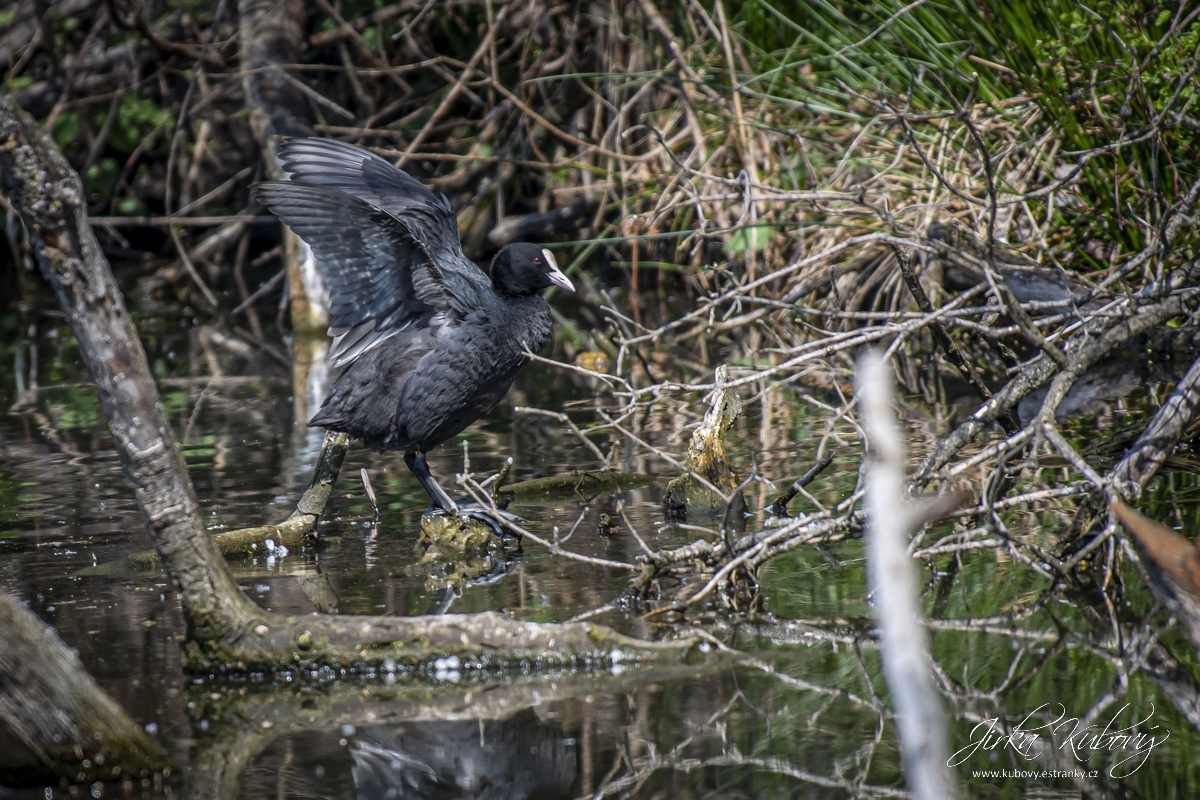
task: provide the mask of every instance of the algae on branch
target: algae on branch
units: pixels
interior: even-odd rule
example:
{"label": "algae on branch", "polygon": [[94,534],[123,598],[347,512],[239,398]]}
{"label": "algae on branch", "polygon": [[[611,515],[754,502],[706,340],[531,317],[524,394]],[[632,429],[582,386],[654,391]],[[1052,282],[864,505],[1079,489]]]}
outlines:
{"label": "algae on branch", "polygon": [[602,494],[628,491],[644,487],[655,481],[655,476],[641,473],[629,473],[606,471],[573,471],[567,473],[522,481],[508,486],[498,492],[499,496],[507,501],[530,505],[542,503],[555,503],[567,500],[589,501]]}
{"label": "algae on branch", "polygon": [[424,514],[421,518],[417,551],[423,553],[413,569],[424,572],[426,589],[432,591],[447,589],[460,589],[477,579],[482,578],[504,568],[508,561],[503,539],[491,525],[469,514],[453,514],[436,511]]}

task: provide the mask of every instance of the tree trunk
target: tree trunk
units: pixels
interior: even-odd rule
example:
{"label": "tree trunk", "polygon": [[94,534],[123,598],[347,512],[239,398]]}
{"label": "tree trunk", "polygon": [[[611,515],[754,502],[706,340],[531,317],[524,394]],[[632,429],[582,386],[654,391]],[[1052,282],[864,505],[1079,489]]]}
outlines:
{"label": "tree trunk", "polygon": [[[243,81],[252,128],[259,143],[269,175],[278,181],[285,177],[276,160],[279,138],[312,135],[308,100],[300,89],[300,85],[281,65],[300,63],[306,44],[303,28],[304,0],[241,0],[239,4],[240,22],[240,63],[245,74]],[[300,331],[325,327],[329,322],[328,294],[323,277],[308,246],[285,227],[283,234],[288,295],[293,326]]]}
{"label": "tree trunk", "polygon": [[86,217],[86,206],[81,181],[52,140],[9,96],[0,100],[0,186],[22,215],[38,263],[70,321],[115,440],[126,479],[134,489],[139,507],[184,609],[190,640],[206,641],[238,637],[266,617],[241,592],[202,523],[194,490],[162,405],[142,347],[119,290]]}

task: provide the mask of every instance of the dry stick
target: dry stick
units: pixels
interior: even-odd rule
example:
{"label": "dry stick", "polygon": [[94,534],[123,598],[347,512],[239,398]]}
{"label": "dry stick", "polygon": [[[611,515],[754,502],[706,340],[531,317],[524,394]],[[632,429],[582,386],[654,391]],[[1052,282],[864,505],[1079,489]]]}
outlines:
{"label": "dry stick", "polygon": [[780,494],[770,507],[771,513],[779,517],[786,517],[788,505],[800,491],[811,483],[822,472],[832,464],[834,457],[832,451],[824,453],[826,454],[800,478],[794,482],[786,491]]}
{"label": "dry stick", "polygon": [[[226,0],[220,0],[215,13],[213,22],[199,50],[193,55],[196,74],[189,83],[183,98],[169,152],[167,168],[165,176],[164,209],[167,213],[171,213],[172,199],[172,189],[176,156],[186,135],[189,107],[193,93],[197,86],[204,86],[203,79],[206,53],[216,35],[219,23],[224,14]],[[138,29],[152,41],[158,44],[155,35],[144,20],[141,14],[142,5],[140,4],[134,15]],[[129,27],[121,22],[112,0],[108,0],[110,9],[114,19],[124,27]],[[187,55],[186,50],[182,54]]]}
{"label": "dry stick", "polygon": [[639,659],[679,659],[692,648],[693,640],[655,644],[630,638],[593,624],[522,624],[496,613],[404,618],[315,615],[289,618],[262,611],[243,594],[204,527],[196,497],[139,340],[110,269],[88,222],[82,183],[51,138],[10,96],[0,98],[0,186],[22,217],[40,267],[67,313],[111,428],[127,481],[133,486],[145,522],[184,610],[189,642],[184,649],[185,669],[205,671],[220,668],[269,671],[321,664],[341,666],[356,662],[380,663],[385,659],[415,663],[452,653],[482,665],[506,666],[527,659],[562,665],[609,661],[615,649]]}
{"label": "dry stick", "polygon": [[575,157],[580,158],[589,153],[594,153],[625,162],[639,162],[648,161],[657,155],[653,152],[640,156],[632,156],[612,151],[595,144],[591,144],[562,130],[529,106],[501,83],[494,80],[491,76],[472,65],[447,59],[448,63],[453,63],[460,68],[473,72],[479,79],[488,83],[500,94],[510,101],[521,111],[558,138],[584,149],[584,153],[580,153]]}
{"label": "dry stick", "polygon": [[603,464],[607,464],[608,459],[605,455],[565,413],[551,411],[528,407],[518,406],[514,408],[514,413],[547,417],[555,420],[569,427],[573,433],[597,458]]}
{"label": "dry stick", "polygon": [[353,38],[355,34],[363,31],[418,8],[421,3],[411,0],[404,0],[354,20],[345,22],[333,29],[316,33],[309,37],[309,45],[314,48],[339,41],[348,38]]}
{"label": "dry stick", "polygon": [[1141,490],[1161,466],[1174,447],[1182,433],[1196,416],[1200,406],[1200,358],[1197,358],[1176,386],[1172,394],[1162,406],[1128,452],[1112,470],[1110,476],[1116,488],[1130,500],[1135,500]]}
{"label": "dry stick", "polygon": [[[529,169],[558,170],[569,167],[578,168],[585,165],[575,158],[566,158],[557,162],[546,162],[522,160],[504,156],[486,156],[466,154],[421,152],[409,153],[410,160],[420,160],[473,163],[489,163],[510,165]],[[378,136],[382,138],[392,138],[402,142],[408,137],[402,132],[383,129],[352,128],[324,125],[314,125],[314,131],[336,135],[365,136]],[[393,148],[367,147],[366,149],[386,157],[399,158],[404,153]]]}
{"label": "dry stick", "polygon": [[92,226],[112,227],[168,227],[172,226],[189,227],[209,227],[236,223],[245,224],[278,224],[278,220],[271,216],[239,215],[223,215],[221,216],[191,217],[161,216],[139,216],[135,217],[117,216],[102,216],[90,217],[88,221]]}
{"label": "dry stick", "polygon": [[945,800],[956,795],[954,778],[947,765],[949,757],[949,731],[940,696],[932,680],[929,639],[919,604],[919,584],[915,565],[907,550],[909,539],[921,525],[904,490],[904,458],[902,438],[892,412],[893,395],[892,382],[885,360],[874,350],[860,358],[856,383],[872,451],[866,478],[867,546],[869,580],[880,631],[881,653],[888,685],[892,694],[907,783],[916,800]]}
{"label": "dry stick", "polygon": [[676,37],[669,24],[651,0],[639,0],[639,4],[651,25],[663,40],[672,58],[678,66],[681,73],[687,81],[713,101],[720,101],[720,95],[707,84],[692,68],[686,61],[682,45]]}
{"label": "dry stick", "polygon": [[1106,484],[1099,475],[1066,440],[1050,420],[1042,420],[1041,431],[1051,445],[1094,485],[1103,490]]}
{"label": "dry stick", "polygon": [[[271,291],[276,288],[286,275],[286,270],[282,269],[271,278],[252,294],[230,312],[231,317],[243,311],[253,311],[252,306],[260,299]],[[256,335],[261,336],[256,330]]]}
{"label": "dry stick", "polygon": [[717,22],[721,30],[719,41],[723,49],[728,70],[733,99],[740,159],[752,183],[759,183],[754,142],[750,135],[745,121],[741,97],[742,89],[739,83],[733,57],[727,20],[721,0],[717,0],[714,10]]}
{"label": "dry stick", "polygon": [[[97,161],[105,146],[120,108],[122,96],[114,98],[100,130],[80,171],[82,175],[87,175],[92,165]],[[124,79],[122,79],[118,93],[125,88]],[[52,123],[47,122],[47,126],[53,129]]]}
{"label": "dry stick", "polygon": [[[974,367],[952,340],[940,320],[935,320],[930,323],[930,329],[939,348],[970,385],[976,389],[984,400],[991,399],[992,393],[983,382]],[[893,243],[889,243],[898,263],[903,278],[922,313],[932,315],[934,310],[930,301],[918,278],[912,269],[910,255]],[[1008,434],[1016,433],[1017,428],[1015,422],[1006,417],[1001,419]]]}
{"label": "dry stick", "polygon": [[243,302],[230,314],[231,318],[245,309],[252,332],[259,340],[264,338],[261,323],[250,299],[250,294],[247,288],[244,275],[244,269],[247,258],[250,238],[248,234],[243,234],[239,240],[235,255],[233,276]]}
{"label": "dry stick", "polygon": [[[884,233],[869,233],[839,243],[821,252],[803,258],[777,270],[705,301],[700,307],[669,322],[652,331],[628,339],[627,344],[632,345],[647,341],[655,341],[668,332],[692,322],[704,319],[718,306],[762,286],[776,282],[814,264],[856,247],[877,242],[901,244],[908,247],[932,250],[936,249],[923,243],[900,239]],[[800,297],[812,290],[803,285],[789,294]]]}
{"label": "dry stick", "polygon": [[[246,167],[214,189],[175,212],[175,216],[181,217],[198,208],[201,208],[214,198],[219,196],[231,187],[236,182],[246,177],[253,171],[254,167]],[[86,170],[81,172],[86,175]]]}
{"label": "dry stick", "polygon": [[[323,9],[337,24],[339,29],[345,31],[349,37],[355,39],[360,51],[369,59],[379,67],[383,69],[385,74],[397,87],[406,92],[412,89],[394,70],[388,69],[390,65],[385,57],[375,52],[358,31],[351,27],[340,15],[337,10],[326,0],[317,0]],[[357,76],[352,68],[346,71],[353,82],[357,82]],[[344,112],[351,121],[357,121],[356,117],[348,112]],[[434,64],[433,69],[438,72],[443,71]]]}
{"label": "dry stick", "polygon": [[213,309],[219,305],[217,299],[197,271],[181,240],[178,230],[175,226],[171,226],[169,230],[173,241],[188,274],[200,290],[204,298]]}
{"label": "dry stick", "polygon": [[[102,30],[110,20],[108,9],[104,8],[100,13],[65,74],[62,83],[63,91],[45,122],[46,127],[53,130],[60,114],[71,100],[79,70],[86,54]],[[90,150],[98,155],[98,151],[102,149],[108,134],[103,129]],[[109,116],[105,123],[105,128],[111,128],[111,121],[115,114],[118,97],[110,109]],[[88,167],[96,157],[89,154]],[[125,87],[123,77],[118,92]],[[87,166],[80,172],[87,175]]]}
{"label": "dry stick", "polygon": [[[975,143],[984,171],[988,201],[987,206],[987,231],[985,273],[997,294],[997,299],[1001,305],[1001,310],[1011,316],[1025,338],[1057,364],[1060,369],[1067,369],[1068,359],[1065,353],[1054,344],[1042,337],[1000,273],[995,270],[995,225],[998,208],[997,192],[990,155],[982,138],[965,108],[957,116],[962,121]],[[977,76],[973,82],[976,87],[978,80]]]}
{"label": "dry stick", "polygon": [[[1078,342],[1078,347],[1070,352],[1070,366],[1061,377],[1064,383],[1074,381],[1096,362],[1130,339],[1170,319],[1190,313],[1200,300],[1200,290],[1188,289],[1158,302],[1141,306],[1136,313],[1118,320],[1101,319],[1074,334],[1068,344]],[[1038,359],[1026,367],[988,400],[969,418],[943,439],[923,460],[911,478],[913,487],[923,486],[963,447],[970,442],[1002,414],[1006,414],[1028,395],[1049,381],[1058,367],[1051,361]],[[1066,389],[1051,390],[1061,398]]]}
{"label": "dry stick", "polygon": [[532,541],[547,548],[551,553],[593,565],[640,573],[640,568],[632,564],[588,556],[563,549],[557,541],[550,542],[530,532],[507,517],[503,516],[495,505],[494,499],[481,485],[474,481],[470,474],[460,474],[457,481],[472,497],[487,516],[498,525],[521,538],[528,538]]}
{"label": "dry stick", "polygon": [[[487,52],[496,34],[497,27],[516,3],[509,3],[502,8],[495,20],[494,24],[489,25],[487,33],[456,81],[422,128],[412,140],[396,163],[396,167],[402,167],[426,138],[436,123],[449,108],[463,88],[469,73]],[[498,86],[500,82],[492,80],[493,84]]]}

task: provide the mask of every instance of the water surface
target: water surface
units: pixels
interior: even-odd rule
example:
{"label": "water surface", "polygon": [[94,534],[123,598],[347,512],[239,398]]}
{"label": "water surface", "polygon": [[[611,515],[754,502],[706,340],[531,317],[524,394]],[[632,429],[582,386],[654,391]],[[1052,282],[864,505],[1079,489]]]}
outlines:
{"label": "water surface", "polygon": [[[153,571],[81,578],[80,569],[125,558],[151,546],[70,333],[61,316],[8,308],[0,319],[0,417],[0,588],[16,595],[75,648],[103,688],[170,750],[184,770],[169,781],[171,791],[191,796],[266,797],[581,797],[828,797],[901,795],[903,783],[886,688],[873,641],[860,542],[794,550],[771,564],[763,576],[763,616],[758,625],[712,614],[699,620],[721,639],[757,657],[761,667],[681,667],[567,675],[514,674],[488,683],[449,664],[420,677],[380,672],[231,678],[185,675],[180,666],[181,614],[164,576]],[[1115,609],[1119,640],[1107,611],[1058,590],[1000,548],[936,561],[926,575],[925,611],[936,619],[934,650],[954,727],[954,751],[971,745],[978,722],[1000,713],[1015,721],[1047,704],[1081,716],[1107,695],[1100,724],[1144,721],[1163,739],[1130,774],[1111,778],[1112,752],[1061,749],[1029,762],[1010,749],[977,750],[958,770],[968,794],[981,797],[1195,796],[1199,789],[1195,650],[1158,614],[1134,569],[1121,569],[1124,607]],[[188,316],[142,313],[138,323],[210,529],[218,531],[283,519],[308,481],[319,437],[296,420],[290,370],[267,354],[225,348]],[[438,600],[415,546],[425,495],[398,455],[353,448],[321,529],[323,545],[231,560],[234,574],[253,599],[274,612],[305,615],[315,609],[297,576],[321,574],[346,614],[422,614]],[[555,422],[512,413],[516,404],[556,409],[594,402],[588,381],[532,364],[496,412],[429,456],[430,467],[448,486],[463,467],[463,442],[478,476],[490,474],[512,455],[515,481],[598,467],[594,454]],[[496,610],[530,621],[561,621],[614,601],[628,585],[628,575],[557,557],[528,542],[507,572],[467,588],[450,602],[452,612]],[[682,544],[702,534],[665,525],[660,504],[671,466],[620,443],[614,461],[621,469],[658,475],[649,487],[617,495],[511,507],[547,539],[555,525],[576,553],[633,562],[641,550],[627,531],[600,532],[599,514],[616,515],[617,502],[651,547]],[[749,403],[729,442],[732,458],[783,485],[810,467],[826,420],[793,392]],[[1165,478],[1143,509],[1175,525],[1193,525],[1198,509],[1195,477],[1175,472]],[[1081,441],[1105,437],[1154,406],[1157,389],[1107,404],[1071,430]],[[809,490],[830,505],[853,491],[860,457],[852,428],[844,428],[834,464]],[[701,408],[669,403],[641,431],[649,442],[679,454]],[[1070,524],[1071,505],[1056,501],[1005,517],[1010,529],[1051,541]],[[949,424],[914,402],[906,420],[914,460]],[[619,608],[594,619],[647,638],[678,631]],[[979,769],[1095,770],[1088,779],[971,777]],[[377,529],[357,475],[368,469],[383,510]],[[774,494],[758,485],[749,491],[753,530]],[[954,630],[957,621],[993,619],[991,630]],[[1129,668],[1134,663],[1157,665],[1156,678]],[[1163,652],[1183,663],[1163,668]]]}

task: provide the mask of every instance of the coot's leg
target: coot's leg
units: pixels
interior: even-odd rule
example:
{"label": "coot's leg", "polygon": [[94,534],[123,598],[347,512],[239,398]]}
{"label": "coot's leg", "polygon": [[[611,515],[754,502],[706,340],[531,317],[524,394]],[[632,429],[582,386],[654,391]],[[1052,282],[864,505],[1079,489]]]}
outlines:
{"label": "coot's leg", "polygon": [[426,463],[424,453],[405,452],[405,462],[409,469],[417,478],[430,497],[432,505],[445,511],[454,512],[458,511],[456,505],[432,475]]}

